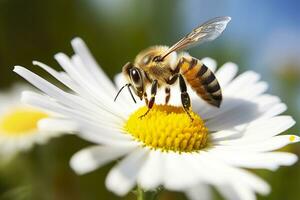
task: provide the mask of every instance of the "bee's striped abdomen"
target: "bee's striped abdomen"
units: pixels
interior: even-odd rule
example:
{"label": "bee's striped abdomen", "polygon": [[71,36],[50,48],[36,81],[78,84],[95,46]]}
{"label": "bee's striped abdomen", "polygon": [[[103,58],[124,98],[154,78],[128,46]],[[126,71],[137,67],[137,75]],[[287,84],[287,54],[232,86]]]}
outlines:
{"label": "bee's striped abdomen", "polygon": [[220,86],[215,76],[212,71],[199,60],[191,57],[182,57],[179,62],[178,64],[181,72],[184,76],[186,80],[191,86],[194,91],[203,99],[211,105],[219,107],[221,103],[222,99],[222,94]]}

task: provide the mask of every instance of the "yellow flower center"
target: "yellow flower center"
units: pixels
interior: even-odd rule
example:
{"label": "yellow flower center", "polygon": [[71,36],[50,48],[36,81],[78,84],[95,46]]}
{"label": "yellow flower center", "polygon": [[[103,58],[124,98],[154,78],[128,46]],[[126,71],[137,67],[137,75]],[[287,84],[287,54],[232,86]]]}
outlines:
{"label": "yellow flower center", "polygon": [[150,112],[144,117],[140,117],[146,112],[148,108],[144,106],[135,111],[129,118],[124,127],[125,131],[133,136],[137,140],[143,143],[144,145],[154,149],[159,149],[164,151],[189,152],[193,151],[197,151],[205,147],[207,142],[208,134],[208,130],[200,116],[195,113],[191,111],[190,112],[193,119],[192,121],[182,107],[177,107],[169,105],[154,105]]}
{"label": "yellow flower center", "polygon": [[32,108],[22,107],[18,107],[12,109],[8,112],[1,116],[0,121],[0,133],[12,136],[16,136],[24,134],[28,134],[31,133],[37,129],[37,123],[40,119],[49,117],[48,116],[48,115],[43,112],[40,111]]}

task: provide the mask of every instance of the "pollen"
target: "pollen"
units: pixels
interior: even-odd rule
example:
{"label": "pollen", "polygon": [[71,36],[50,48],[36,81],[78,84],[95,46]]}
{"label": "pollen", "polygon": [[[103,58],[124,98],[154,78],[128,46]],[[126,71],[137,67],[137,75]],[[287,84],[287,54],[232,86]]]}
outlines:
{"label": "pollen", "polygon": [[38,110],[32,108],[18,107],[19,108],[14,108],[10,110],[2,116],[0,116],[0,134],[4,134],[12,136],[16,136],[24,134],[29,134],[36,130],[38,121],[43,118],[47,118],[48,116],[47,114]]}
{"label": "pollen", "polygon": [[290,142],[294,142],[296,138],[293,134],[292,136],[289,137]]}
{"label": "pollen", "polygon": [[133,112],[125,124],[124,129],[125,132],[132,135],[135,139],[151,149],[159,149],[163,151],[188,152],[197,151],[206,147],[208,136],[208,129],[199,115],[191,111],[190,114],[193,119],[192,121],[183,109],[184,108],[168,105],[155,105],[145,117],[140,117],[146,112],[148,108],[144,106]]}

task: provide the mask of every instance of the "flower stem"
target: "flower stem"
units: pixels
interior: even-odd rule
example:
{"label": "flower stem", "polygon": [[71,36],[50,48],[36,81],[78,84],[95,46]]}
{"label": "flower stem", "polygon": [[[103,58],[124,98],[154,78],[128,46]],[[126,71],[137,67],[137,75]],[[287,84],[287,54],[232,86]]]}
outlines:
{"label": "flower stem", "polygon": [[135,191],[135,195],[136,193],[137,200],[157,200],[159,196],[159,195],[162,190],[161,188],[156,189],[158,190],[152,191],[147,191],[147,192],[143,190],[140,186],[137,186],[136,190]]}
{"label": "flower stem", "polygon": [[139,186],[137,186],[137,190],[136,197],[137,195],[137,200],[147,200],[145,198],[145,194],[141,187]]}

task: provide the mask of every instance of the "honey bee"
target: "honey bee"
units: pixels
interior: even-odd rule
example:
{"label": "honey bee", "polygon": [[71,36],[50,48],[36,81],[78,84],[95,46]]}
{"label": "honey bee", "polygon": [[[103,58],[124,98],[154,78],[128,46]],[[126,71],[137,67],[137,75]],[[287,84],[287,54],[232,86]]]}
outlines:
{"label": "honey bee", "polygon": [[[219,84],[213,72],[203,63],[199,60],[191,56],[187,53],[181,51],[197,44],[216,39],[225,29],[231,18],[226,16],[227,17],[218,17],[210,20],[197,27],[190,33],[186,35],[171,47],[163,46],[153,46],[142,51],[137,55],[133,63],[129,62],[124,65],[122,71],[128,81],[128,83],[122,87],[116,95],[115,100],[123,89],[127,87],[135,103],[136,102],[132,93],[131,88],[142,101],[144,99],[148,108],[147,112],[140,117],[146,116],[155,103],[155,98],[158,88],[163,87],[165,88],[165,104],[169,102],[171,91],[169,86],[174,84],[178,79],[181,95],[181,100],[183,108],[192,121],[192,118],[189,112],[191,107],[190,98],[187,92],[187,87],[186,82],[190,85],[193,90],[204,100],[209,104],[219,108],[222,101],[222,92]],[[151,96],[149,101],[147,97],[146,87],[151,84]]]}

